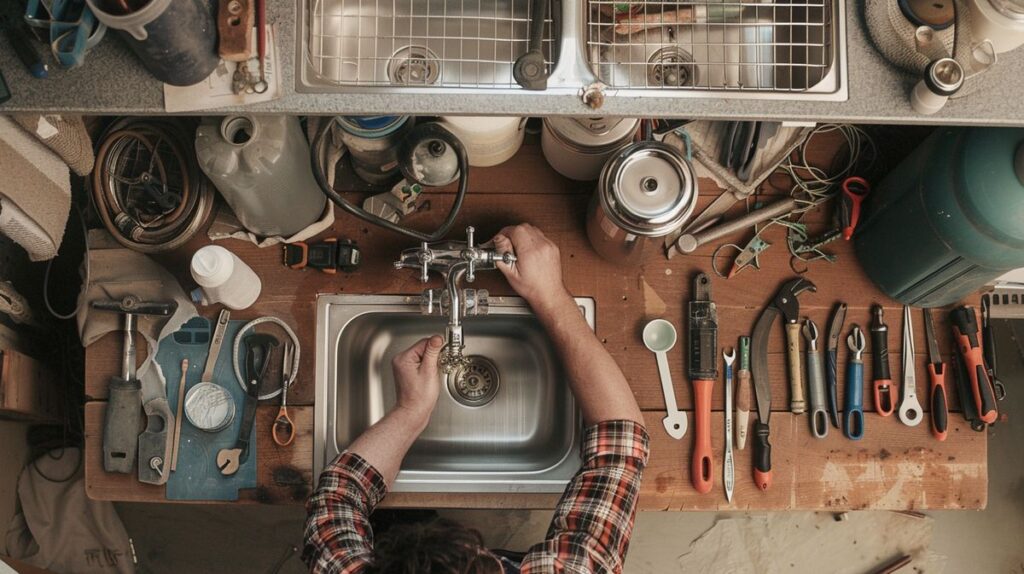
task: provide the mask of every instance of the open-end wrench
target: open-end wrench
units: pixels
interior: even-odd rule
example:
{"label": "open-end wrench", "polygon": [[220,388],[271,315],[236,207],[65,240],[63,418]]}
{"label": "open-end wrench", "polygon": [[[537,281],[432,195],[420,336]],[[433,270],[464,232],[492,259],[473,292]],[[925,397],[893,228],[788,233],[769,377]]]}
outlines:
{"label": "open-end wrench", "polygon": [[860,440],[864,435],[863,392],[863,353],[866,346],[865,338],[862,331],[858,325],[854,324],[851,332],[847,339],[847,343],[851,353],[848,360],[846,376],[844,419],[844,425],[845,435],[852,440]]}
{"label": "open-end wrench", "polygon": [[806,362],[809,402],[809,417],[812,434],[817,438],[823,438],[827,437],[829,422],[826,407],[824,372],[824,367],[818,345],[819,333],[816,323],[810,319],[806,319],[803,328],[803,335],[807,341]]}
{"label": "open-end wrench", "polygon": [[901,389],[901,396],[898,417],[906,426],[917,426],[923,418],[923,412],[920,404],[916,396],[915,354],[913,328],[910,306],[904,306],[903,327],[902,364],[903,379]]}
{"label": "open-end wrench", "polygon": [[733,365],[736,355],[735,351],[731,348],[727,351],[723,351],[723,357],[725,364],[725,452],[723,470],[723,480],[727,497],[727,501],[731,502],[733,494],[735,477],[733,450],[733,415],[732,411],[733,401]]}

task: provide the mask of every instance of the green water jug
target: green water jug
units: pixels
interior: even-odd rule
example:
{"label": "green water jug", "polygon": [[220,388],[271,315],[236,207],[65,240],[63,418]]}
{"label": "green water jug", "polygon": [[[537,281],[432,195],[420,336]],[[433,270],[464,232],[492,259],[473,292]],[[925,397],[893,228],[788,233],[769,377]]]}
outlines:
{"label": "green water jug", "polygon": [[963,128],[949,127],[938,129],[877,185],[864,204],[861,221],[854,238],[856,254],[865,272],[886,294],[905,304],[923,307],[938,307],[958,302],[1008,270],[1024,267],[1024,128]]}

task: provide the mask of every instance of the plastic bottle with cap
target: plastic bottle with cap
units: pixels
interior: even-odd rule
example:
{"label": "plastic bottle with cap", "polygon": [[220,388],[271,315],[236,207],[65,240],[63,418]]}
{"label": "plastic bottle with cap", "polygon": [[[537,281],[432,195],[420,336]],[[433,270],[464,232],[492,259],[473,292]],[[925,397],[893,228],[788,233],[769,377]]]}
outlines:
{"label": "plastic bottle with cap", "polygon": [[254,271],[243,261],[233,253],[221,246],[209,245],[198,250],[193,256],[191,263],[191,275],[200,287],[191,292],[193,302],[203,305],[220,303],[233,310],[245,309],[255,302],[261,291],[261,281]]}

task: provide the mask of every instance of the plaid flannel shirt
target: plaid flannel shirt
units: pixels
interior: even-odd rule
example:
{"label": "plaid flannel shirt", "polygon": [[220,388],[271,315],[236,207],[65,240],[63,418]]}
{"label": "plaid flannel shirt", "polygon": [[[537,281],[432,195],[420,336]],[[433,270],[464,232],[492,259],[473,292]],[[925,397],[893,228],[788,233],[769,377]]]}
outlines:
{"label": "plaid flannel shirt", "polygon": [[[556,507],[553,519],[544,541],[531,547],[520,566],[522,574],[549,572],[592,573],[621,572],[632,530],[642,474],[649,455],[649,439],[644,426],[632,421],[604,421],[586,429],[583,444],[583,466],[567,487]],[[313,572],[356,574],[363,571],[372,561],[373,536],[368,517],[387,492],[387,487],[377,470],[355,453],[344,452],[322,473],[318,487],[308,502],[303,559]]]}

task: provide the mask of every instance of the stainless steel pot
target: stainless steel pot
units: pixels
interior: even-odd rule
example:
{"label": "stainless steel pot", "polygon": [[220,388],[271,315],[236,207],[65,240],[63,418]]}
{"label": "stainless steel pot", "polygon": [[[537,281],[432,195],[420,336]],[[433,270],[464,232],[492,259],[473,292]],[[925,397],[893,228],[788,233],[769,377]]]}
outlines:
{"label": "stainless steel pot", "polygon": [[552,117],[544,119],[541,138],[542,150],[547,161],[558,172],[568,178],[581,181],[591,181],[597,179],[605,162],[620,149],[632,141],[639,124],[639,118],[612,118],[600,117],[586,118]]}
{"label": "stainless steel pot", "polygon": [[634,143],[623,149],[608,161],[601,172],[597,189],[591,200],[587,220],[587,233],[593,247],[605,260],[626,265],[639,265],[646,252],[653,250],[652,245],[661,244],[655,239],[663,237],[684,224],[689,218],[697,204],[697,178],[692,166],[677,149],[661,142],[643,141]]}
{"label": "stainless steel pot", "polygon": [[335,118],[337,127],[335,134],[348,150],[353,168],[357,175],[366,182],[381,185],[393,182],[398,176],[397,152],[399,145],[414,125],[414,119],[408,116],[391,116],[357,117],[339,116]]}

